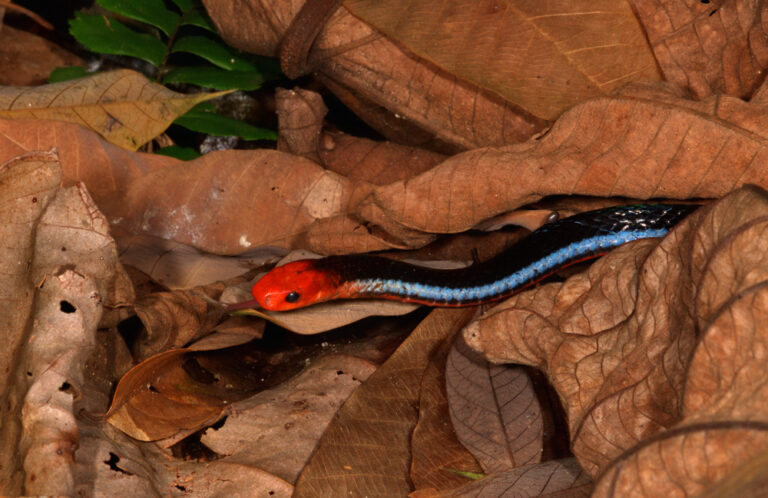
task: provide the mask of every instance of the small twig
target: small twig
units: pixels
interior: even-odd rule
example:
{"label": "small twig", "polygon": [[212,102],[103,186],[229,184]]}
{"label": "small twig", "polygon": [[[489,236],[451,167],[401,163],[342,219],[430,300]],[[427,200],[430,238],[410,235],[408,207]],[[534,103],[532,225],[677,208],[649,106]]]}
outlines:
{"label": "small twig", "polygon": [[54,26],[49,22],[34,12],[24,7],[17,5],[13,4],[10,0],[0,0],[0,7],[4,7],[10,10],[14,10],[26,15],[42,27],[50,31],[54,30]]}

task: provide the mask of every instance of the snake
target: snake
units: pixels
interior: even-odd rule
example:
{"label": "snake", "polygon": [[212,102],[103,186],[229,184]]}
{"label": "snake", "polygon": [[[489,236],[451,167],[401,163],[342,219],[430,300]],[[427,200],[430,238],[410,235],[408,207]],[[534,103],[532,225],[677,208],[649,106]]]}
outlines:
{"label": "snake", "polygon": [[565,267],[602,256],[612,249],[636,240],[662,237],[700,205],[690,204],[642,204],[619,206],[584,212],[545,224],[498,255],[484,262],[457,269],[436,269],[370,254],[342,255],[294,261],[272,269],[254,284],[251,291],[254,300],[234,305],[233,309],[254,306],[271,311],[288,311],[332,300],[369,298],[394,300],[438,307],[453,307],[472,306],[498,301],[533,285]]}

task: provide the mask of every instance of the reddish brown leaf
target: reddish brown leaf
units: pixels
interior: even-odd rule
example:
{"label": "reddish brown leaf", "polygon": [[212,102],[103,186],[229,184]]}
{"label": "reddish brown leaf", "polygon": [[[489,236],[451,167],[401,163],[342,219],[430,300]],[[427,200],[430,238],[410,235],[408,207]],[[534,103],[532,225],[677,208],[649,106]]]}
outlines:
{"label": "reddish brown leaf", "polygon": [[554,119],[566,109],[589,98],[608,93],[630,81],[645,78],[659,79],[658,70],[644,34],[628,2],[611,0],[477,3],[471,0],[450,2],[405,0],[384,2],[365,0],[346,0],[344,5],[355,14],[406,46],[409,50],[457,76],[491,90],[535,115],[545,119]]}
{"label": "reddish brown leaf", "polygon": [[242,399],[242,393],[232,391],[232,387],[215,379],[206,382],[194,377],[186,363],[190,360],[189,349],[173,349],[154,356],[135,366],[121,379],[114,394],[112,403],[106,417],[111,424],[134,438],[144,441],[152,441],[182,434],[186,435],[217,420],[230,402]]}
{"label": "reddish brown leaf", "polygon": [[345,494],[377,496],[388,495],[402,496],[410,491],[408,476],[411,457],[410,436],[418,416],[419,385],[430,353],[453,331],[462,326],[475,311],[471,309],[436,310],[417,328],[389,359],[347,401],[332,424],[324,434],[315,453],[297,481],[295,496],[339,495]]}
{"label": "reddish brown leaf", "polygon": [[[406,139],[400,143],[418,144],[435,137],[446,147],[456,150],[524,141],[543,128],[544,123],[491,93],[483,91],[474,85],[456,81],[455,77],[408,53],[341,7],[332,17],[319,36],[309,56],[310,63],[316,62],[320,75],[341,99],[365,118],[386,137]],[[232,1],[206,0],[204,4],[226,41],[239,49],[266,55],[274,55],[284,33],[304,2],[289,0],[278,2],[254,4],[244,0]],[[413,132],[414,126],[427,132],[419,136]],[[373,109],[387,109],[386,117]],[[386,85],[381,85],[382,75],[386,75]],[[404,133],[398,122],[407,124]]]}
{"label": "reddish brown leaf", "polygon": [[486,473],[498,473],[517,467],[538,463],[542,457],[544,424],[540,406],[530,378],[522,367],[490,364],[472,350],[461,339],[456,341],[448,357],[445,376],[450,409],[450,418],[459,440],[475,457]]}
{"label": "reddish brown leaf", "polygon": [[0,31],[0,67],[14,68],[0,73],[0,85],[23,86],[39,85],[46,82],[52,70],[58,67],[77,65],[81,67],[85,64],[83,60],[46,39],[25,31],[19,30],[7,25],[3,25]]}
{"label": "reddish brown leaf", "polygon": [[758,189],[744,188],[697,212],[662,241],[643,241],[620,248],[593,265],[586,274],[575,275],[562,284],[550,284],[512,298],[466,329],[467,341],[495,360],[521,362],[542,367],[560,395],[568,416],[574,453],[591,476],[603,473],[596,496],[621,495],[648,489],[665,495],[684,488],[686,494],[696,494],[763,450],[768,439],[768,416],[765,412],[766,379],[762,328],[768,297],[764,283],[766,275],[768,196]]}
{"label": "reddish brown leaf", "polygon": [[747,99],[764,79],[764,72],[768,65],[768,47],[764,41],[767,34],[765,21],[768,14],[768,6],[758,2],[687,2],[679,0],[661,0],[653,2],[630,0],[644,27],[659,65],[666,80],[689,90],[696,98],[704,98],[714,94],[723,93]]}
{"label": "reddish brown leaf", "polygon": [[718,197],[745,183],[768,186],[768,171],[759,166],[768,160],[768,107],[758,103],[748,103],[736,98],[722,97],[696,102],[676,97],[662,87],[635,87],[627,87],[620,96],[592,100],[567,111],[544,138],[517,146],[472,151],[454,156],[429,171],[406,182],[398,182],[376,189],[371,199],[360,206],[361,216],[394,234],[423,230],[434,233],[463,231],[490,217],[550,195],[573,194],[640,198],[702,198]]}
{"label": "reddish brown leaf", "polygon": [[290,91],[278,89],[276,95],[277,111],[280,118],[280,133],[278,139],[278,149],[300,155],[324,165],[328,169],[351,179],[382,185],[400,180],[404,180],[429,169],[444,159],[444,155],[418,148],[405,146],[390,142],[378,142],[335,131],[323,130],[323,119],[327,111],[320,95],[312,91],[299,89]]}

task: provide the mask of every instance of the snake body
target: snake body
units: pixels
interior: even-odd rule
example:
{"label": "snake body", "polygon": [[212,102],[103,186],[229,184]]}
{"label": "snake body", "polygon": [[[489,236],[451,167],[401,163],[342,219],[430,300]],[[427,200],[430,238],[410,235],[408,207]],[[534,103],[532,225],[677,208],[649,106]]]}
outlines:
{"label": "snake body", "polygon": [[575,263],[598,257],[616,247],[635,240],[661,237],[699,206],[680,204],[650,204],[613,207],[582,213],[544,225],[499,255],[485,262],[460,269],[447,270],[433,269],[372,255],[349,255],[297,261],[273,269],[253,286],[252,293],[258,305],[265,309],[284,311],[334,299],[379,298],[447,307],[470,306],[499,300],[533,284],[562,268]]}

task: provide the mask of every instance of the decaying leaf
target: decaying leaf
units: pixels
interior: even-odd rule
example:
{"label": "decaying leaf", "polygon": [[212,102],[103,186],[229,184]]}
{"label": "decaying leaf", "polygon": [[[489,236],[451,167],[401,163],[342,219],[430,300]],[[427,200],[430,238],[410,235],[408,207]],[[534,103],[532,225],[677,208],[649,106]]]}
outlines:
{"label": "decaying leaf", "polygon": [[302,472],[296,484],[295,497],[308,496],[349,494],[388,495],[406,495],[409,491],[410,436],[418,417],[419,384],[430,353],[438,347],[446,337],[469,320],[474,313],[473,309],[434,310],[379,369],[349,398],[323,436],[316,451]]}
{"label": "decaying leaf", "polygon": [[568,417],[574,453],[590,476],[602,475],[595,496],[644,496],[644,489],[665,495],[683,489],[686,494],[697,494],[764,449],[766,441],[764,334],[761,327],[768,304],[765,291],[768,196],[760,189],[743,188],[694,214],[661,241],[642,241],[625,246],[598,261],[584,274],[575,275],[562,284],[549,284],[519,295],[497,307],[465,330],[467,342],[495,361],[513,361],[542,367],[559,394]]}
{"label": "decaying leaf", "polygon": [[47,119],[65,121],[79,124],[95,131],[112,143],[129,150],[135,150],[164,131],[173,120],[201,102],[217,97],[227,92],[208,94],[188,95],[174,92],[151,82],[138,72],[127,70],[118,70],[109,72],[98,73],[85,78],[35,87],[0,87],[0,119]]}
{"label": "decaying leaf", "polygon": [[23,456],[18,451],[18,444],[22,436],[22,399],[28,387],[27,382],[18,370],[24,347],[30,336],[26,326],[30,318],[34,296],[33,286],[28,273],[35,249],[34,244],[36,228],[40,218],[57,191],[60,179],[60,168],[56,155],[51,153],[34,153],[0,164],[0,229],[2,244],[0,296],[6,304],[0,318],[0,328],[3,332],[3,347],[0,351],[0,370],[6,374],[0,376],[0,399],[4,406],[4,414],[0,419],[0,439],[5,442],[0,448],[0,490],[3,494],[16,495],[21,493],[24,476],[21,471]]}
{"label": "decaying leaf", "polygon": [[486,473],[496,473],[536,463],[541,460],[544,443],[544,420],[536,393],[527,372],[521,366],[491,365],[459,339],[455,343],[448,357],[445,376],[452,424],[459,440],[475,457]]}
{"label": "decaying leaf", "polygon": [[644,33],[628,1],[604,0],[578,0],[478,3],[471,0],[455,1],[448,4],[440,1],[406,0],[385,3],[367,0],[347,0],[343,3],[351,12],[406,46],[409,50],[457,76],[500,95],[536,116],[546,119],[555,119],[566,109],[589,98],[608,93],[630,81],[646,78],[659,79],[658,70]]}
{"label": "decaying leaf", "polygon": [[318,440],[341,405],[355,389],[373,373],[375,366],[367,361],[344,355],[330,355],[319,360],[296,377],[276,387],[234,404],[229,408],[227,420],[221,428],[207,430],[201,441],[223,457],[223,461],[233,461],[269,472],[293,483],[313,451]]}

